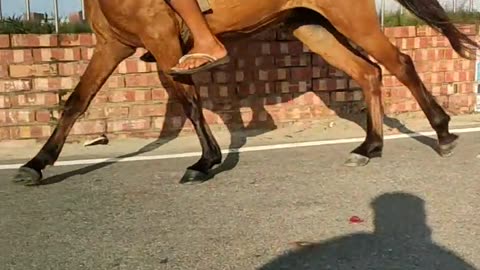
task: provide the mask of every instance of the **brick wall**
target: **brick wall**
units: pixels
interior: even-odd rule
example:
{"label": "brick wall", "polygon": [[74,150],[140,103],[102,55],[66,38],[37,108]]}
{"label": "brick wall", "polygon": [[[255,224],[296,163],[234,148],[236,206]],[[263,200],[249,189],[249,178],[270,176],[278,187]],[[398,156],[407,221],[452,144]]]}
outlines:
{"label": "brick wall", "polygon": [[[362,93],[356,84],[341,72],[329,66],[319,57],[313,54],[281,29],[261,33],[253,38],[227,45],[234,59],[232,63],[216,71],[199,74],[195,77],[202,97],[207,120],[212,128],[221,128],[226,125],[233,129],[244,124],[254,128],[316,120],[326,116],[356,114],[363,108]],[[33,139],[44,140],[52,131],[63,105],[77,83],[93,52],[95,37],[89,34],[72,35],[0,35],[0,140]],[[139,49],[136,54],[122,62],[94,100],[85,115],[74,126],[70,138],[82,138],[104,133],[117,136],[157,137],[164,124],[163,132],[192,132],[191,124],[185,120],[181,106],[169,94],[172,90],[164,88],[158,78],[155,64],[142,62],[138,58],[145,52]],[[453,113],[469,113],[474,111],[476,100],[474,85],[475,61],[461,59],[450,47],[446,39],[426,27],[399,27],[386,29],[386,33],[394,44],[413,57],[416,67],[427,86],[443,106]],[[384,101],[387,114],[420,111],[419,107],[407,89],[384,70]],[[475,26],[462,26],[463,31],[476,36]]]}

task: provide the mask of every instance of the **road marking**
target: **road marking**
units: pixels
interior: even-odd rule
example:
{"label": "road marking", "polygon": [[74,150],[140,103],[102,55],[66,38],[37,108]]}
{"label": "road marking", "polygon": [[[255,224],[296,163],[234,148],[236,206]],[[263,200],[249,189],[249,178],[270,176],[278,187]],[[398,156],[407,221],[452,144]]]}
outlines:
{"label": "road marking", "polygon": [[[246,147],[234,149],[226,149],[222,150],[222,154],[234,153],[251,152],[272,150],[293,148],[317,146],[327,145],[348,144],[348,143],[363,142],[366,137],[358,137],[356,138],[327,140],[303,142],[256,146]],[[192,157],[197,157],[201,156],[201,152],[185,152],[187,153],[169,154],[146,156],[139,156],[120,158],[108,158],[60,161],[56,162],[54,166],[61,166],[84,165],[103,163],[108,163],[141,161],[158,160],[183,158]],[[389,135],[384,136],[384,140],[393,140],[397,139],[418,137],[425,136],[433,136],[437,134],[433,131],[429,131],[427,132],[422,132],[406,134]],[[480,127],[471,128],[453,129],[450,132],[459,134],[466,133],[480,132]],[[0,165],[0,170],[17,169],[24,164],[7,164],[5,165]]]}

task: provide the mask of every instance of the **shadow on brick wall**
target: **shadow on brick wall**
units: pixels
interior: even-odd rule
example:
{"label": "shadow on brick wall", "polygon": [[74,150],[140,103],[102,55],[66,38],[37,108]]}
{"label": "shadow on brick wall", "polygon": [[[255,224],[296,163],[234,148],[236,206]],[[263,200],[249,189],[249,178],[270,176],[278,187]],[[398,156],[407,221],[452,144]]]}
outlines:
{"label": "shadow on brick wall", "polygon": [[[237,149],[243,147],[249,138],[277,129],[278,124],[290,124],[281,121],[285,119],[301,121],[312,121],[321,116],[334,115],[355,123],[365,130],[366,120],[361,92],[344,73],[328,65],[320,58],[305,51],[301,44],[293,41],[284,35],[277,34],[278,44],[259,41],[227,44],[232,56],[232,62],[214,71],[198,74],[194,79],[202,96],[208,124],[223,123],[231,135],[229,149]],[[178,137],[185,126],[192,126],[175,99],[174,90],[164,84],[167,94],[165,119],[160,130],[158,138],[137,151],[117,157],[121,159],[140,155],[154,150]],[[72,176],[91,172],[113,164],[113,161],[93,165],[45,179],[44,184],[51,184],[60,182]],[[240,159],[239,153],[234,152],[227,154],[222,164],[212,170],[211,178],[218,174],[235,168]],[[385,124],[404,133],[414,133],[395,118],[385,116]],[[435,149],[437,141],[431,138],[419,136],[414,139]],[[258,50],[263,51],[266,55],[258,56]]]}

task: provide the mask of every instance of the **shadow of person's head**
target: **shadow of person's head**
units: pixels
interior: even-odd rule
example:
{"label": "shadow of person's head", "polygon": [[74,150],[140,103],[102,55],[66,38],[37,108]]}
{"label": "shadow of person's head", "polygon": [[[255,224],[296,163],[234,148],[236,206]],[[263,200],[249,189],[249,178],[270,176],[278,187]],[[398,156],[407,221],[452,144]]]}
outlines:
{"label": "shadow of person's head", "polygon": [[[365,232],[343,235],[317,243],[303,243],[296,248],[285,253],[269,262],[259,269],[264,270],[282,269],[286,270],[351,269],[368,270],[405,269],[415,269],[422,270],[439,269],[472,270],[476,268],[464,261],[461,257],[432,241],[430,228],[428,227],[424,200],[416,196],[405,193],[386,193],[374,199],[370,204],[374,212],[374,229],[372,233]],[[323,223],[319,219],[319,224]]]}
{"label": "shadow of person's head", "polygon": [[427,219],[425,205],[425,201],[419,197],[406,193],[386,193],[375,198],[370,204],[374,212],[374,232],[377,237],[385,237],[398,239],[401,238],[411,238],[423,239],[423,241],[430,241],[431,231],[427,224]]}

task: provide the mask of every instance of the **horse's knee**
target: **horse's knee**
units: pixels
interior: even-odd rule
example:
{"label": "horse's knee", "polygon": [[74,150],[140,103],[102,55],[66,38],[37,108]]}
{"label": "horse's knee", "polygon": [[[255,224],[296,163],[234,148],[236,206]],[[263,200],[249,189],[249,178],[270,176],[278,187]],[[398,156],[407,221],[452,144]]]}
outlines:
{"label": "horse's knee", "polygon": [[89,97],[85,96],[75,90],[69,97],[65,103],[63,111],[63,115],[69,117],[73,117],[80,116],[86,109],[88,105]]}

